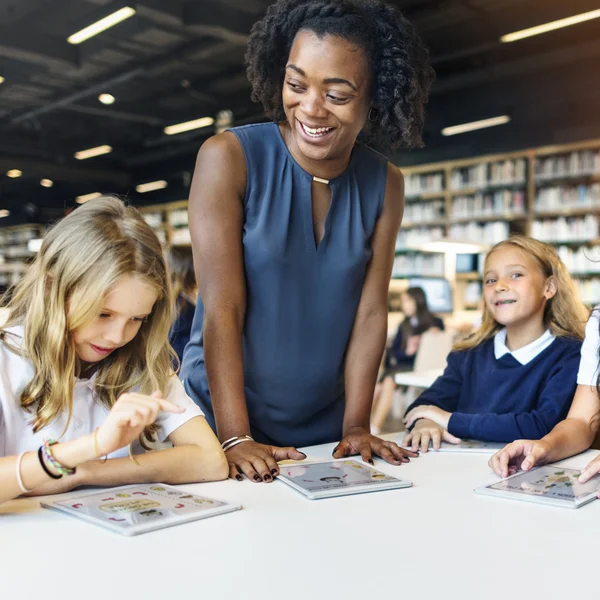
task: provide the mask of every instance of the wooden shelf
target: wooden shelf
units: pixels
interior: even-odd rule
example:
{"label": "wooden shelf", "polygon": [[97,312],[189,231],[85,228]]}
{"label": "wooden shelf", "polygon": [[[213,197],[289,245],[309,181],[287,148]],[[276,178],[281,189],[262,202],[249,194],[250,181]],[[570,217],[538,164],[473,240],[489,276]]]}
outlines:
{"label": "wooden shelf", "polygon": [[438,279],[441,278],[445,278],[443,273],[438,274],[416,274],[396,275],[391,278],[394,280],[404,280],[416,278],[425,278],[423,279],[432,278]]}
{"label": "wooden shelf", "polygon": [[546,187],[564,184],[570,184],[577,185],[581,183],[591,183],[600,181],[600,173],[591,173],[589,174],[583,174],[571,175],[567,174],[554,176],[536,176],[535,181],[535,185],[538,187]]}
{"label": "wooden shelf", "polygon": [[459,281],[476,281],[482,279],[482,275],[478,272],[457,272],[456,275],[456,280]]}
{"label": "wooden shelf", "polygon": [[534,211],[534,219],[541,218],[568,217],[573,216],[585,216],[589,214],[600,214],[600,205],[593,207],[570,208],[554,211]]}
{"label": "wooden shelf", "polygon": [[427,200],[444,199],[446,195],[446,191],[441,191],[437,192],[425,192],[420,194],[412,195],[405,195],[405,201],[409,202],[421,200]]}
{"label": "wooden shelf", "polygon": [[442,220],[422,221],[419,222],[415,221],[402,222],[402,229],[412,229],[420,227],[425,227],[444,226],[449,222],[445,219],[440,219]]}
{"label": "wooden shelf", "polygon": [[504,221],[512,221],[527,220],[528,216],[525,214],[501,214],[497,215],[484,215],[486,216],[473,215],[472,217],[458,218],[451,218],[449,223],[453,224],[473,222],[481,222]]}
{"label": "wooden shelf", "polygon": [[448,192],[451,196],[474,195],[479,193],[483,194],[487,192],[491,192],[506,189],[522,188],[525,189],[527,185],[527,181],[518,181],[520,182],[490,183],[480,187],[469,187],[458,189],[452,189]]}
{"label": "wooden shelf", "polygon": [[595,238],[597,239],[589,240],[539,240],[551,245],[560,246],[562,245],[567,246],[577,246],[575,247],[587,246],[594,247],[600,245],[600,238]]}

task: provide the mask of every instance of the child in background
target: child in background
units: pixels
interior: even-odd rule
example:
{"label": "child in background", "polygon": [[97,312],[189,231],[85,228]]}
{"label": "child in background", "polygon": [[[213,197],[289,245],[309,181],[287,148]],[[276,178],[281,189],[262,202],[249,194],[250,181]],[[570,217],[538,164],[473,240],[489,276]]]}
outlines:
{"label": "child in background", "polygon": [[444,324],[442,320],[430,312],[424,291],[419,287],[413,287],[408,289],[401,294],[401,308],[404,318],[398,329],[392,344],[384,356],[384,371],[376,385],[374,397],[374,406],[371,421],[371,429],[374,434],[380,432],[392,404],[395,389],[394,374],[412,370],[422,334],[429,330],[444,330]]}
{"label": "child in background", "polygon": [[189,341],[192,324],[196,307],[197,287],[192,256],[183,256],[171,251],[167,258],[171,282],[172,294],[175,299],[175,317],[169,333],[169,340],[181,363],[185,347]]}
{"label": "child in background", "polygon": [[[195,482],[227,478],[228,468],[222,448],[196,405],[190,400],[172,369],[172,358],[167,336],[173,313],[166,267],[158,239],[136,210],[125,206],[118,198],[98,198],[79,208],[50,229],[33,264],[15,290],[8,305],[8,320],[0,331],[0,503],[24,493],[41,495],[65,492],[82,485],[116,485],[159,481],[173,483]],[[157,435],[161,441],[168,437],[175,447],[164,451],[142,453]],[[127,457],[129,444],[139,456],[134,460]],[[110,460],[94,460],[107,455]]]}
{"label": "child in background", "polygon": [[[557,424],[551,432],[540,440],[518,440],[509,444],[490,459],[489,465],[498,475],[505,477],[516,472],[520,468],[526,472],[535,466],[553,462],[575,455],[588,449],[592,444],[600,428],[600,369],[599,365],[600,347],[600,306],[596,306],[586,326],[585,337],[581,351],[581,360],[577,377],[577,390],[570,410],[565,420]],[[600,454],[590,462],[581,473],[579,480],[582,484],[600,471]]]}
{"label": "child in background", "polygon": [[410,406],[405,417],[406,427],[414,427],[403,442],[426,451],[431,440],[434,449],[439,449],[442,440],[457,444],[463,438],[495,442],[509,442],[519,438],[538,438],[548,433],[568,412],[576,387],[576,377],[583,334],[588,312],[578,298],[577,292],[568,272],[552,246],[533,239],[517,236],[494,246],[486,258],[483,293],[485,301],[482,326],[472,337],[458,343],[448,358],[448,365],[443,375]]}

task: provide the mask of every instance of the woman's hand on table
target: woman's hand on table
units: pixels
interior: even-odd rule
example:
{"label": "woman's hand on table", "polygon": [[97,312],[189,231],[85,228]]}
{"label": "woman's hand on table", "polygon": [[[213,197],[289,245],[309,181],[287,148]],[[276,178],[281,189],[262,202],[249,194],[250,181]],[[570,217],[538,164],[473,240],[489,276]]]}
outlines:
{"label": "woman's hand on table", "polygon": [[230,477],[242,482],[244,474],[251,481],[257,483],[263,482],[270,483],[280,472],[276,461],[291,460],[303,460],[307,456],[292,447],[280,447],[263,444],[252,441],[248,441],[237,445],[225,452],[230,468]]}
{"label": "woman's hand on table", "polygon": [[399,447],[395,442],[383,440],[373,435],[366,429],[357,427],[349,430],[333,451],[333,458],[342,458],[346,456],[360,455],[363,461],[373,464],[372,456],[378,456],[387,462],[393,465],[399,465],[403,463],[409,462],[409,457],[418,457],[418,453]]}
{"label": "woman's hand on table", "polygon": [[[489,466],[500,476],[504,478],[515,473],[520,469],[524,471],[530,470],[533,466],[545,464],[552,448],[548,443],[542,440],[516,440],[494,454],[489,461]],[[597,468],[600,469],[600,463]]]}
{"label": "woman's hand on table", "polygon": [[403,446],[411,446],[413,451],[417,451],[420,445],[421,452],[427,452],[429,447],[430,441],[434,450],[439,450],[441,446],[441,442],[444,441],[454,444],[460,443],[460,439],[452,435],[446,430],[431,420],[424,418],[420,418],[416,423],[412,431],[405,436],[403,442]]}

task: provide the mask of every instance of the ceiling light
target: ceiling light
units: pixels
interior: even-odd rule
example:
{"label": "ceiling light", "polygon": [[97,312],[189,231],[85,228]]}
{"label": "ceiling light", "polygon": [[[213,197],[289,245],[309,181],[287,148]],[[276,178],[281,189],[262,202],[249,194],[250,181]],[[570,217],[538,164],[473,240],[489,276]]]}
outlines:
{"label": "ceiling light", "polygon": [[8,217],[10,215],[10,211],[6,209],[2,209],[1,211],[0,209],[0,218]]}
{"label": "ceiling light", "polygon": [[172,135],[196,129],[209,126],[214,123],[214,119],[211,117],[204,117],[198,119],[177,124],[165,127],[163,132],[168,135]]}
{"label": "ceiling light", "polygon": [[443,136],[450,136],[486,128],[505,124],[510,122],[511,118],[506,115],[483,120],[471,122],[454,126],[444,128],[441,132]]}
{"label": "ceiling light", "polygon": [[72,44],[79,44],[127,19],[135,14],[135,9],[128,7],[123,7],[123,8],[113,13],[75,33],[68,37],[67,41]]}
{"label": "ceiling light", "polygon": [[74,157],[79,160],[83,160],[87,159],[112,152],[112,147],[108,145],[103,145],[85,150],[74,153]]}
{"label": "ceiling light", "polygon": [[98,100],[102,103],[106,105],[110,105],[114,103],[115,101],[115,97],[111,94],[105,93],[103,93],[99,95]]}
{"label": "ceiling light", "polygon": [[6,79],[2,76],[0,76],[0,84],[2,84],[5,80]]}
{"label": "ceiling light", "polygon": [[102,194],[98,192],[93,192],[95,193],[84,194],[86,195],[81,195],[76,197],[75,200],[78,204],[83,204],[91,200],[102,196]]}
{"label": "ceiling light", "polygon": [[8,171],[7,171],[6,175],[10,178],[18,178],[22,176],[22,171],[18,169],[12,169]]}
{"label": "ceiling light", "polygon": [[46,188],[49,188],[53,186],[53,181],[49,179],[43,179],[40,181],[40,185]]}
{"label": "ceiling light", "polygon": [[506,43],[512,42],[562,28],[580,23],[600,17],[600,8],[592,11],[540,25],[504,35],[499,40]]}
{"label": "ceiling light", "polygon": [[166,180],[160,180],[141,184],[136,186],[136,191],[139,193],[144,193],[158,190],[166,188],[168,184]]}

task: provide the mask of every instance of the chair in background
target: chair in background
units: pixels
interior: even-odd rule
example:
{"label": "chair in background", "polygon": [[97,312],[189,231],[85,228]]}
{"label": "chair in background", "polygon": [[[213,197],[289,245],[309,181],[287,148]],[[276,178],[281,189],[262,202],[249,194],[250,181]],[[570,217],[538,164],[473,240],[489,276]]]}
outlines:
{"label": "chair in background", "polygon": [[[446,365],[448,355],[452,348],[454,336],[450,331],[429,330],[422,334],[418,350],[415,357],[414,370],[397,374],[394,378],[390,377],[384,380],[381,395],[371,417],[371,428],[374,433],[380,432],[393,406],[393,416],[398,419],[402,417],[406,409],[418,395],[419,391],[429,386],[443,371]],[[406,379],[406,383],[403,383],[402,379]]]}

